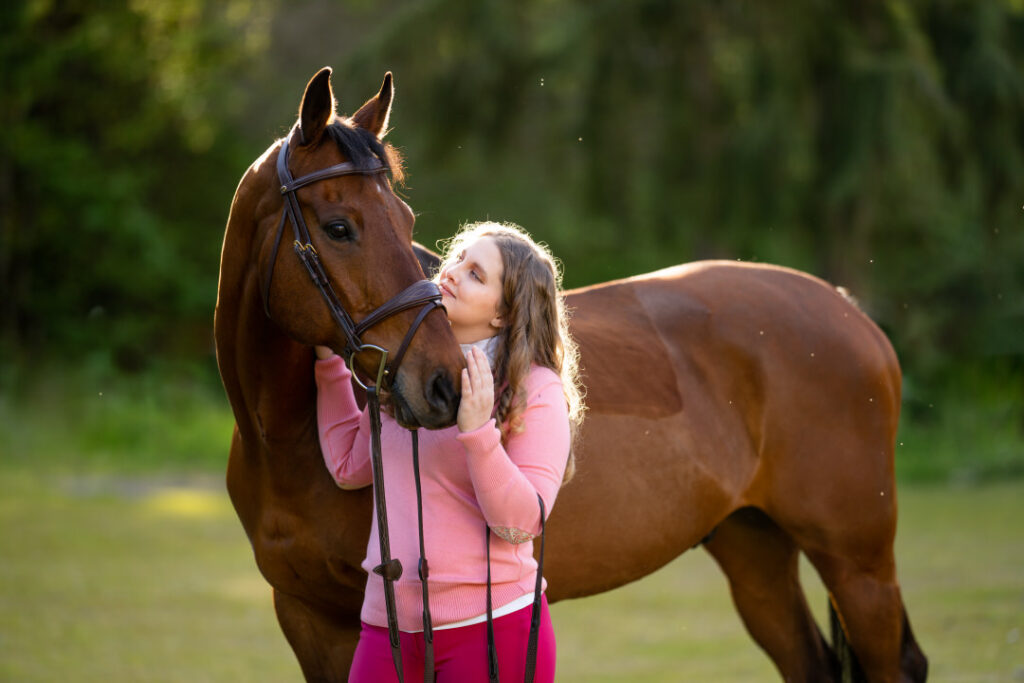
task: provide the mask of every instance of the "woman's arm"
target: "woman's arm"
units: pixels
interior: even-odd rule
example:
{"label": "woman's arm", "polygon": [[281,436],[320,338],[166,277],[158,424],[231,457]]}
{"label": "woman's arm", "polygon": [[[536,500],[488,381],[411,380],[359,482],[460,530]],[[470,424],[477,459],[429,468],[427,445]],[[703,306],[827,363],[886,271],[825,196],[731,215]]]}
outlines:
{"label": "woman's arm", "polygon": [[[315,376],[317,387],[317,414],[320,444],[325,463],[335,481],[342,489],[354,489],[369,485],[373,481],[369,455],[368,441],[365,435],[369,433],[368,415],[358,407],[351,386],[351,374],[340,356],[333,355],[315,362]],[[318,359],[322,355],[318,350]]]}
{"label": "woman's arm", "polygon": [[560,380],[551,369],[534,367],[527,381],[527,406],[521,417],[524,429],[510,437],[506,448],[500,444],[500,433],[493,418],[475,430],[461,433],[457,437],[466,449],[468,466],[476,496],[488,524],[498,535],[513,543],[526,542],[540,533],[540,509],[537,499],[538,493],[544,501],[546,514],[550,513],[562,481],[570,447],[570,433],[567,407]]}

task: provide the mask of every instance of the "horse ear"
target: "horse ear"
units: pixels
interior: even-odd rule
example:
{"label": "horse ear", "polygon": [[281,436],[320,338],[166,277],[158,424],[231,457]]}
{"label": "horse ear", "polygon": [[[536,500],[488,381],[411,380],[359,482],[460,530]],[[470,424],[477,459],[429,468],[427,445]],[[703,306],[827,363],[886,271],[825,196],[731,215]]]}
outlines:
{"label": "horse ear", "polygon": [[392,72],[388,71],[385,76],[382,86],[378,94],[367,101],[352,117],[353,122],[359,127],[373,133],[376,137],[381,138],[386,134],[394,92]]}
{"label": "horse ear", "polygon": [[306,87],[299,113],[301,141],[304,146],[316,141],[323,132],[326,126],[333,120],[335,113],[335,102],[330,81],[332,71],[331,67],[324,67],[312,77]]}

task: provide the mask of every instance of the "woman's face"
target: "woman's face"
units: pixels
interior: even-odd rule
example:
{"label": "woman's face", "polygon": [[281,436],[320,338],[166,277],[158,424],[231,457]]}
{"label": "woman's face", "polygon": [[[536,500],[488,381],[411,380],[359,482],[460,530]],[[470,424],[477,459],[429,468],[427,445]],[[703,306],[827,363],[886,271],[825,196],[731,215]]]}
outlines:
{"label": "woman's face", "polygon": [[484,236],[472,242],[440,271],[438,282],[442,295],[442,303],[445,307],[454,335],[459,343],[471,343],[493,336],[501,326],[501,320],[498,314],[503,290],[503,267],[501,255],[498,247],[492,238]]}

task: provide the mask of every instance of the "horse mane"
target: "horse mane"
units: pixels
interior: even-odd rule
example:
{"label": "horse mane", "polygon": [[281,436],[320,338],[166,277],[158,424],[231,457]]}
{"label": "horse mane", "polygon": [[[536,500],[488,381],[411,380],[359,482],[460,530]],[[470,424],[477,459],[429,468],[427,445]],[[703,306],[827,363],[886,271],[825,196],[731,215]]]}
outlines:
{"label": "horse mane", "polygon": [[391,174],[393,182],[401,185],[404,180],[404,171],[401,154],[392,145],[383,142],[372,133],[351,123],[350,119],[336,118],[325,127],[325,132],[333,139],[339,150],[349,161],[358,166],[364,166],[376,159],[383,163]]}

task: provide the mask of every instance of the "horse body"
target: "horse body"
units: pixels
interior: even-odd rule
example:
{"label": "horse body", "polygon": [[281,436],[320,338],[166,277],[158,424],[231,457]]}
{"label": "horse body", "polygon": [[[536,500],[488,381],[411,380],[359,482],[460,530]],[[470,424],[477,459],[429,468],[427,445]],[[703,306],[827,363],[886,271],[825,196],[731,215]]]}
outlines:
{"label": "horse body", "polygon": [[[892,549],[896,520],[893,454],[899,407],[900,373],[895,354],[882,332],[857,308],[824,281],[784,268],[728,262],[701,262],[568,293],[573,332],[579,344],[589,410],[578,450],[578,477],[563,490],[549,522],[548,599],[576,598],[613,588],[646,575],[703,540],[729,579],[735,602],[751,634],[771,656],[785,680],[830,680],[837,675],[835,657],[812,619],[799,585],[797,554],[803,550],[818,569],[844,621],[848,637],[871,680],[923,680],[925,661],[905,622]],[[910,662],[901,673],[901,654]]]}
{"label": "horse body", "polygon": [[[899,400],[900,371],[891,347],[873,324],[833,288],[812,277],[782,268],[707,261],[568,294],[568,304],[573,310],[572,330],[580,346],[588,411],[579,452],[579,478],[564,489],[552,518],[551,547],[559,548],[561,518],[578,508],[589,518],[608,516],[607,524],[593,524],[603,543],[645,545],[645,533],[661,539],[674,527],[675,554],[666,549],[658,560],[638,562],[644,567],[659,566],[702,539],[733,510],[755,506],[793,530],[811,534],[818,526],[823,534],[839,519],[847,526],[866,517],[868,501],[878,508],[876,523],[895,525],[892,459]],[[640,502],[661,512],[645,513],[644,525],[625,534],[615,519]],[[587,593],[575,581],[567,597]],[[553,559],[549,573],[560,565]],[[891,542],[891,532],[879,542]]]}
{"label": "horse body", "polygon": [[[893,454],[901,376],[892,347],[874,324],[828,283],[790,269],[731,262],[700,262],[568,293],[573,332],[580,348],[588,414],[577,446],[578,474],[561,492],[548,524],[546,574],[551,602],[598,593],[643,577],[702,541],[724,571],[743,622],[788,681],[836,680],[838,660],[809,613],[799,582],[797,558],[804,551],[823,577],[853,650],[870,681],[924,680],[926,667],[900,599],[892,548],[896,519]],[[281,204],[273,173],[276,145],[248,170],[238,188],[225,235],[215,329],[219,367],[236,419],[227,474],[228,492],[253,546],[256,563],[273,589],[276,614],[308,680],[345,680],[357,641],[372,502],[370,490],[338,490],[322,463],[317,434],[312,344],[341,344],[302,271],[279,256],[271,295],[286,303],[266,307],[261,291]],[[460,366],[458,346],[435,322],[410,349],[404,399],[435,427],[445,423],[430,406],[430,382]],[[339,202],[361,200],[368,215],[391,199],[372,179],[348,177],[332,181],[308,200],[309,223],[329,221]],[[398,244],[399,264],[381,267],[408,280],[411,234],[383,232],[385,243]],[[373,298],[368,275],[350,265],[336,287]],[[308,85],[300,118],[305,127],[326,95],[316,92],[317,75]],[[377,214],[377,222],[402,224],[404,212],[393,207]],[[397,323],[378,332],[386,349],[402,336]],[[388,117],[374,110],[362,120],[374,122],[379,135]],[[297,162],[309,173],[318,167],[312,150]],[[318,247],[329,258],[331,244]]]}

